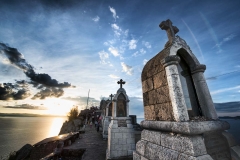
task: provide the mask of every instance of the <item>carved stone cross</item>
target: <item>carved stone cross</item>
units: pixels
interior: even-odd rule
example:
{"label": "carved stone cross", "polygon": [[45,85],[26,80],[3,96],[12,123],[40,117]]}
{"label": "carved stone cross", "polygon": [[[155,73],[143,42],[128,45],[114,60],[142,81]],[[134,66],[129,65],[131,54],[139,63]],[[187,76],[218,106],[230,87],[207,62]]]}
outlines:
{"label": "carved stone cross", "polygon": [[112,95],[108,95],[111,97],[111,102],[112,100],[112,99],[114,96],[115,95],[110,94]]}
{"label": "carved stone cross", "polygon": [[119,84],[120,84],[120,88],[122,88],[122,85],[125,84],[125,80],[124,82],[121,78],[120,81],[116,82]]}
{"label": "carved stone cross", "polygon": [[166,30],[169,41],[167,41],[171,44],[174,39],[175,35],[179,30],[176,26],[172,26],[172,24],[171,20],[167,19],[166,21],[162,21],[159,26],[162,30]]}

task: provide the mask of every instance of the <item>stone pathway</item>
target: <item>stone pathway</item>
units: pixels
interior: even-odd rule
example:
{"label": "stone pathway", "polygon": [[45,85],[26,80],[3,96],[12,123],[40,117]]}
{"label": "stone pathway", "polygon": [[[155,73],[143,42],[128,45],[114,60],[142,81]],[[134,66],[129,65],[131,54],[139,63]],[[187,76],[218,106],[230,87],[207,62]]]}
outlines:
{"label": "stone pathway", "polygon": [[71,146],[65,147],[63,148],[70,149],[76,149],[85,148],[86,150],[83,156],[82,160],[105,160],[106,158],[107,140],[103,140],[101,133],[102,132],[97,132],[95,127],[93,125],[91,129],[88,125],[85,129],[85,133],[80,135],[83,137],[81,138],[76,140]]}

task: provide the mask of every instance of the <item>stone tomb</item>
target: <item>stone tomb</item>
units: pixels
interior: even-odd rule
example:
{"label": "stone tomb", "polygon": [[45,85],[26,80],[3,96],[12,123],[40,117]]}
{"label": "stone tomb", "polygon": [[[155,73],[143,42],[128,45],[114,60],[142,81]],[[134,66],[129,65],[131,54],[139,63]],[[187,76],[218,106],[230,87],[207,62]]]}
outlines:
{"label": "stone tomb", "polygon": [[132,123],[131,124],[131,119],[129,116],[129,100],[125,90],[122,86],[125,82],[121,80],[117,82],[120,84],[120,87],[115,95],[113,99],[113,106],[112,113],[111,122],[108,129],[108,146],[106,155],[106,159],[113,159],[127,157],[132,157],[133,151],[134,149],[135,151],[135,134]]}
{"label": "stone tomb", "polygon": [[113,96],[112,94],[110,95],[111,99],[109,102],[108,100],[108,103],[105,109],[105,113],[104,111],[105,115],[102,117],[104,117],[103,120],[103,130],[102,134],[104,139],[108,138],[108,128],[111,120],[112,112],[112,103],[113,105],[112,101]]}
{"label": "stone tomb", "polygon": [[188,46],[185,41],[175,34],[179,31],[177,27],[173,26],[171,20],[166,20],[159,24],[160,28],[167,31],[168,39],[164,49],[145,64],[142,73],[142,84],[145,120],[140,123],[144,129],[141,134],[141,140],[136,143],[136,150],[133,154],[133,160],[168,159],[181,159],[222,160],[239,159],[240,149],[236,144],[232,144],[233,140],[231,136],[223,131],[229,129],[229,123],[219,120],[203,73],[207,67],[199,62]]}

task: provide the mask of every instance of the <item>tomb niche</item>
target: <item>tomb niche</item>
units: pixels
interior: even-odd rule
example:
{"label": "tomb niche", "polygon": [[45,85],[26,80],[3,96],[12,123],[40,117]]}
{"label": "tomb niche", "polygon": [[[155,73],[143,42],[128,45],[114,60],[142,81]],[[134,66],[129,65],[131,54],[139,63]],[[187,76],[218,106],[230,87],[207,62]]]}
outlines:
{"label": "tomb niche", "polygon": [[112,114],[111,121],[108,128],[108,147],[106,153],[106,159],[112,159],[123,158],[123,159],[128,157],[132,158],[133,152],[135,149],[135,135],[133,127],[131,120],[131,117],[129,117],[129,100],[125,90],[122,86],[125,83],[122,79],[117,83],[120,84],[120,88],[118,89],[116,94],[114,95],[112,107]]}
{"label": "tomb niche", "polygon": [[[229,123],[219,120],[203,73],[207,67],[200,63],[192,52],[190,48],[184,40],[175,34],[179,31],[177,27],[173,26],[171,20],[167,20],[160,23],[160,28],[167,31],[168,41],[165,45],[164,49],[146,63],[142,72],[142,85],[144,109],[144,114],[145,120],[140,123],[143,129],[141,136],[141,140],[137,142],[136,149],[133,153],[133,160],[147,159],[205,159],[209,160],[214,159],[231,159],[236,155],[240,155],[231,145],[232,139],[226,134],[225,130],[229,129]],[[240,147],[235,144],[233,145],[240,151]]]}
{"label": "tomb niche", "polygon": [[112,108],[112,103],[113,105],[112,101],[113,95],[111,94],[110,96],[111,100],[109,100],[106,106],[105,112],[103,113],[105,113],[103,117],[104,117],[103,122],[103,129],[102,133],[103,139],[109,138],[108,137],[108,129],[111,119],[112,112],[111,114]]}

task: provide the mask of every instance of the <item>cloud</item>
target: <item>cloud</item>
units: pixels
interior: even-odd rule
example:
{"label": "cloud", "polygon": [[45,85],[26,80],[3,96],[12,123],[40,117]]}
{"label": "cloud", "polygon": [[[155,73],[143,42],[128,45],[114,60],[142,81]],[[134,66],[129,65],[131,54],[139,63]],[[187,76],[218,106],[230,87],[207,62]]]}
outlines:
{"label": "cloud", "polygon": [[24,57],[16,48],[12,48],[6,45],[7,44],[0,43],[0,53],[4,53],[8,58],[11,63],[12,64],[18,68],[22,69],[26,75],[28,77],[33,81],[40,84],[50,87],[60,87],[62,88],[71,87],[71,84],[67,83],[69,82],[59,83],[56,79],[52,79],[48,74],[42,73],[38,74],[34,72],[33,66],[28,63],[27,62],[24,58]]}
{"label": "cloud", "polygon": [[116,24],[114,23],[115,24],[111,24],[111,26],[114,30],[114,32],[115,36],[120,37],[122,33],[122,31],[120,27]]}
{"label": "cloud", "polygon": [[28,86],[27,85],[25,86],[18,85],[16,82],[16,84],[10,83],[2,83],[4,84],[0,84],[0,100],[20,100],[25,99],[31,95],[28,89]]}
{"label": "cloud", "polygon": [[43,89],[32,97],[32,99],[44,99],[48,97],[57,97],[57,98],[63,95],[64,93],[63,89],[61,88],[50,87]]}
{"label": "cloud", "polygon": [[92,19],[94,22],[97,22],[101,19],[99,18],[101,17],[97,16]]}
{"label": "cloud", "polygon": [[121,78],[115,75],[111,74],[107,76],[109,76],[109,77],[114,79],[118,79]]}
{"label": "cloud", "polygon": [[145,59],[143,61],[143,65],[145,65],[148,61],[149,60]]}
{"label": "cloud", "polygon": [[44,73],[36,74],[34,70],[28,70],[28,71],[24,73],[33,81],[48,87],[55,87],[66,88],[71,87],[71,84],[67,83],[69,82],[59,83],[56,79],[52,79],[49,75]]}
{"label": "cloud", "polygon": [[141,50],[140,48],[140,53],[143,55],[147,52],[142,48]]}
{"label": "cloud", "polygon": [[101,52],[98,52],[100,59],[100,63],[103,64],[108,64],[111,62],[108,61],[109,57],[109,54],[108,53],[104,51],[99,51]]}
{"label": "cloud", "polygon": [[80,108],[85,109],[87,105],[87,99],[88,101],[88,105],[90,106],[94,105],[95,106],[99,106],[100,102],[100,101],[94,98],[90,97],[89,98],[87,97],[65,97],[61,99],[64,99],[76,102],[80,107]]}
{"label": "cloud", "polygon": [[114,23],[115,24],[111,24],[111,27],[116,30],[121,30],[119,26],[118,25]]}
{"label": "cloud", "polygon": [[130,66],[126,64],[123,62],[121,62],[123,72],[124,72],[129,75],[132,75],[133,74],[133,70],[132,66]]}
{"label": "cloud", "polygon": [[151,44],[149,42],[143,41],[142,40],[142,44],[147,48],[150,49],[151,48]]}
{"label": "cloud", "polygon": [[4,108],[20,109],[24,109],[39,110],[45,110],[48,108],[39,106],[35,106],[28,104],[20,104],[22,105],[8,106],[4,106]]}
{"label": "cloud", "polygon": [[220,48],[223,44],[233,39],[236,35],[232,34],[230,34],[230,35],[224,38],[223,39],[221,42],[216,44],[213,48],[217,48],[216,47],[219,49],[218,53],[222,52],[222,50]]}
{"label": "cloud", "polygon": [[228,88],[221,89],[211,92],[212,96],[213,95],[224,92],[233,90],[240,89],[240,85],[237,86]]}
{"label": "cloud", "polygon": [[129,49],[132,49],[130,50],[135,49],[136,49],[137,45],[137,40],[133,39],[129,41]]}
{"label": "cloud", "polygon": [[117,49],[113,47],[109,47],[109,49],[108,49],[115,57],[120,56],[120,55]]}
{"label": "cloud", "polygon": [[113,17],[115,20],[115,22],[117,18],[119,18],[116,13],[116,11],[113,7],[109,6],[110,12],[112,12],[113,16]]}
{"label": "cloud", "polygon": [[146,49],[145,51],[143,48],[133,54],[132,56],[136,57],[139,56],[144,55],[146,53]]}

